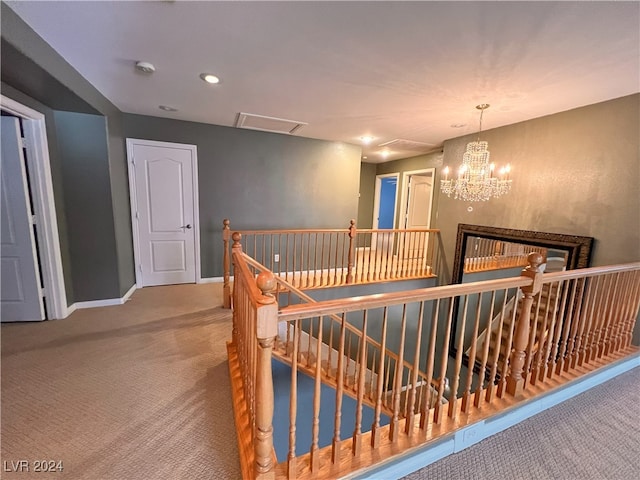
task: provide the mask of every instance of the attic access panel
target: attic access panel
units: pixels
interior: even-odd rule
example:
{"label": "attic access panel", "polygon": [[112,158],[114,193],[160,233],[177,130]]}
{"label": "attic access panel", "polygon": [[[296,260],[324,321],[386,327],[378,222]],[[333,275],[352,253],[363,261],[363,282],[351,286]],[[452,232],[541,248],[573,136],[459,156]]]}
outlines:
{"label": "attic access panel", "polygon": [[239,112],[235,127],[241,128],[285,134],[292,134],[304,126],[308,125],[308,123],[292,120],[291,120],[242,112]]}

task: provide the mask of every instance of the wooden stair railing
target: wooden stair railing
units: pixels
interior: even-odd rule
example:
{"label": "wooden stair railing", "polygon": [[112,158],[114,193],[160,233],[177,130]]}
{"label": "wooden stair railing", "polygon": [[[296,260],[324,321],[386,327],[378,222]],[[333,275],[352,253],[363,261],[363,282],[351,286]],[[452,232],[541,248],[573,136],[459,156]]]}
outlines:
{"label": "wooden stair railing", "polygon": [[[369,336],[363,336],[362,331],[349,322],[345,323],[346,332],[347,354],[340,362],[334,345],[337,335],[334,338],[334,327],[341,326],[342,318],[334,315],[327,315],[329,335],[321,342],[320,355],[311,348],[317,344],[318,332],[314,336],[313,326],[307,331],[301,331],[297,337],[298,345],[294,349],[292,332],[295,326],[287,323],[279,324],[285,327],[285,334],[280,329],[273,355],[287,364],[291,366],[293,362],[293,351],[297,356],[297,369],[312,377],[315,373],[316,361],[321,360],[321,379],[323,383],[333,388],[337,387],[339,372],[342,372],[342,383],[345,393],[353,398],[357,398],[358,375],[360,371],[358,358],[352,358],[351,342],[359,352],[364,337],[367,351],[372,352],[373,360],[371,365],[365,366],[365,388],[364,403],[375,409],[376,398],[374,388],[377,379],[376,366],[376,359],[381,357],[387,359],[386,372],[390,370],[390,365],[395,365],[399,360],[399,356],[390,349],[386,349],[377,341]],[[427,388],[426,373],[418,369],[414,376],[413,366],[409,361],[403,361],[403,369],[408,383],[415,375],[415,381],[419,386],[418,402],[415,406],[415,410],[420,409],[422,402],[428,402],[429,408],[433,407],[437,397],[438,380],[431,381],[431,387]],[[277,286],[274,292],[277,299],[283,294],[294,295],[304,303],[317,303],[317,301],[282,278],[273,276]],[[268,270],[263,265],[244,254],[244,259],[248,265],[254,269],[254,274]],[[393,413],[392,404],[393,397],[385,394],[382,401],[382,412],[388,415]],[[401,396],[401,417],[407,416],[408,399],[406,394]],[[338,362],[343,364],[342,369],[338,369]],[[449,384],[445,382],[445,394]],[[442,398],[442,402],[446,403],[446,398]],[[404,389],[411,385],[403,385]],[[385,385],[389,385],[388,378]]]}
{"label": "wooden stair railing", "polygon": [[[235,272],[233,308],[233,340],[229,345],[234,404],[245,408],[235,415],[243,465],[243,475],[247,478],[337,478],[375,465],[379,460],[398,455],[532,398],[626,355],[638,355],[638,348],[630,345],[632,332],[640,309],[640,263],[543,274],[537,269],[542,256],[530,253],[529,264],[520,277],[286,306],[276,311],[277,279],[267,270],[255,277],[238,241],[233,253]],[[345,375],[336,375],[333,439],[326,447],[319,443],[322,360],[311,364],[314,384],[311,417],[301,418],[297,403],[297,377],[303,322],[317,322],[307,341],[315,344],[315,352],[321,352],[328,333],[322,324],[333,317],[340,319],[336,345],[338,371],[344,371],[344,363],[354,355],[346,355],[347,316],[355,313],[362,340],[374,336],[374,329],[381,328],[380,357],[370,358],[366,340],[353,348],[358,362],[355,379],[356,411],[354,418],[341,417],[342,399],[345,395]],[[289,449],[285,459],[275,460],[272,445],[273,388],[270,369],[278,322],[291,324],[291,385],[289,403]],[[515,321],[508,328],[505,351],[512,352],[499,367],[500,344],[490,357],[488,336],[479,343],[481,302],[472,299],[518,288],[523,292],[522,307],[514,310]],[[418,409],[418,371],[425,372],[428,386],[436,377],[438,400],[431,409],[426,401]],[[481,371],[491,375],[475,375],[472,368],[462,369],[466,330],[472,333],[471,359],[481,352]],[[310,450],[305,455],[296,453],[297,426],[302,420],[312,425]],[[398,361],[388,367],[384,358],[391,330],[399,335]],[[376,391],[373,423],[368,433],[362,421],[367,392]],[[383,426],[380,421],[385,385],[392,384],[390,424]],[[452,337],[454,301],[463,305],[460,329]],[[536,309],[545,309],[541,334],[532,334]],[[554,301],[541,301],[539,291],[547,286],[557,291]],[[378,363],[377,375],[371,387],[367,387],[366,368]],[[402,371],[406,360],[414,367],[406,383]],[[447,378],[451,386],[448,403],[441,403]],[[455,357],[449,358],[450,340],[457,346]],[[345,425],[353,428],[351,437],[342,436]],[[384,311],[382,323],[378,326],[375,312]],[[407,399],[401,407],[402,394]]]}
{"label": "wooden stair railing", "polygon": [[[443,256],[439,230],[435,229],[356,229],[355,220],[351,220],[348,229],[239,230],[244,253],[252,257],[279,277],[298,288],[305,289],[332,287],[350,284],[435,277],[442,270]],[[223,224],[223,307],[230,308],[231,288],[231,229],[229,219],[224,219]]]}

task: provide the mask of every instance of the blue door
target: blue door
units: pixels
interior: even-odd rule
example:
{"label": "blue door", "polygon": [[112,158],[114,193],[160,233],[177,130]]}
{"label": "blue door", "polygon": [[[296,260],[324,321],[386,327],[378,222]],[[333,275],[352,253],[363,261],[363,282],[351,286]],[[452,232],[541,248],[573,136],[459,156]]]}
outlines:
{"label": "blue door", "polygon": [[379,204],[378,225],[378,229],[394,229],[395,206],[397,183],[397,177],[383,177],[381,179]]}

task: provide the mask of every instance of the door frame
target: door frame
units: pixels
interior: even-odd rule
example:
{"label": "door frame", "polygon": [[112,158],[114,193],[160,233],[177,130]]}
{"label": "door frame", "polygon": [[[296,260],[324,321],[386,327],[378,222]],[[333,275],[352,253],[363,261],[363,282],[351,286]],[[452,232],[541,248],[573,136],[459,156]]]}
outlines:
{"label": "door frame", "polygon": [[142,275],[140,269],[140,252],[139,233],[136,216],[137,208],[136,184],[135,171],[133,163],[133,153],[134,145],[139,145],[168,148],[175,148],[177,147],[191,151],[193,160],[192,171],[193,183],[192,187],[193,197],[193,220],[194,242],[195,283],[202,283],[201,275],[200,254],[200,236],[199,225],[200,221],[199,210],[198,173],[197,150],[196,145],[131,138],[126,138],[127,162],[128,172],[133,242],[136,284],[136,288],[143,288]]}
{"label": "door frame", "polygon": [[71,313],[67,303],[56,213],[52,178],[44,114],[28,107],[3,95],[0,95],[0,109],[21,118],[27,147],[27,162],[30,178],[29,184],[33,195],[37,228],[36,230],[39,256],[46,303],[46,319],[64,319]]}
{"label": "door frame", "polygon": [[381,184],[381,178],[389,178],[396,177],[397,184],[394,201],[394,210],[393,229],[396,226],[398,217],[398,210],[397,206],[398,194],[400,180],[399,175],[399,172],[393,173],[376,175],[375,179],[374,202],[372,225],[372,229],[378,229],[378,222],[380,202]]}
{"label": "door frame", "polygon": [[428,222],[429,228],[431,228],[431,224],[433,209],[433,201],[435,189],[435,167],[423,169],[407,171],[403,172],[402,179],[402,187],[399,222],[397,227],[402,229],[406,228],[407,215],[408,211],[408,197],[409,181],[411,176],[430,173],[433,181],[431,196],[430,209],[429,207]]}

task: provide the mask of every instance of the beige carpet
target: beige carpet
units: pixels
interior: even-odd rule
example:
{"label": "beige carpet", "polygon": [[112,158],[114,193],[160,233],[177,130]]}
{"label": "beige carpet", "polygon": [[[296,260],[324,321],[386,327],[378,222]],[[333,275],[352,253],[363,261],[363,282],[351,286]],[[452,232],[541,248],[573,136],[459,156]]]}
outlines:
{"label": "beige carpet", "polygon": [[[237,443],[233,421],[225,343],[231,336],[230,311],[215,307],[221,304],[221,284],[206,284],[147,288],[136,291],[126,305],[80,310],[63,320],[29,324],[2,324],[2,358],[1,437],[2,478],[37,479],[240,479]],[[35,462],[40,460],[63,461],[63,473],[34,473]],[[28,461],[29,472],[10,472],[20,459]]]}

